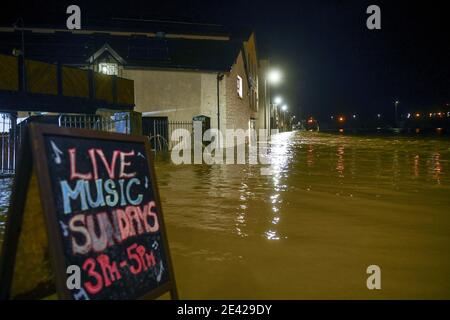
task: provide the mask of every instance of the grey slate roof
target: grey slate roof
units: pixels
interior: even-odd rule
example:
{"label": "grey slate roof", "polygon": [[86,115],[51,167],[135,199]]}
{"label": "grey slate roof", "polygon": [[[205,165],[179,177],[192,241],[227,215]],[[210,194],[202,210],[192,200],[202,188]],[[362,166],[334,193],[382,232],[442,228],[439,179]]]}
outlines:
{"label": "grey slate roof", "polygon": [[[88,64],[89,58],[106,45],[112,48],[125,62],[125,67],[180,69],[225,72],[230,71],[242,47],[242,40],[205,40],[162,38],[157,37],[112,35],[107,33],[83,34],[75,34],[68,32],[58,32],[50,34],[25,31],[24,36],[26,58],[40,60],[48,62],[58,62],[69,65],[82,66]],[[0,32],[0,53],[11,54],[13,48],[21,49],[21,32]]]}

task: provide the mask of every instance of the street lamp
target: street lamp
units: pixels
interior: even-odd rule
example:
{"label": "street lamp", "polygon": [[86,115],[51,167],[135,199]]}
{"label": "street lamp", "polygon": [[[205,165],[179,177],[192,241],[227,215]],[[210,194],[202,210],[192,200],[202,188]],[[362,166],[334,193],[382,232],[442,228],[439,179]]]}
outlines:
{"label": "street lamp", "polygon": [[282,103],[283,101],[282,97],[278,96],[274,98],[274,104],[278,105]]}
{"label": "street lamp", "polygon": [[[265,102],[266,108],[267,106],[267,88],[268,84],[273,85],[277,85],[281,82],[282,78],[282,74],[280,70],[276,69],[272,69],[268,70],[265,77],[264,78]],[[268,123],[269,134],[270,136],[271,127],[272,105],[271,101],[270,100],[270,95],[269,97],[269,125]],[[267,124],[267,111],[265,111],[264,113],[265,127]],[[277,103],[276,101],[274,102]]]}
{"label": "street lamp", "polygon": [[288,106],[287,105],[283,105],[282,107],[282,111],[286,112],[288,110]]}
{"label": "street lamp", "polygon": [[266,78],[269,83],[273,85],[276,85],[280,83],[282,78],[282,74],[280,70],[277,69],[273,69],[268,71],[267,76]]}

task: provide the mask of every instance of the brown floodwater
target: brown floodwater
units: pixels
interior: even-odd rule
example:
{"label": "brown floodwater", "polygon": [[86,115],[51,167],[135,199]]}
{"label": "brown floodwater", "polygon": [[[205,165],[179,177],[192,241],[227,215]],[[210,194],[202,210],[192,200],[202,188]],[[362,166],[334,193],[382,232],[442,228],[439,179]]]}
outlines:
{"label": "brown floodwater", "polygon": [[[156,169],[178,288],[182,299],[309,299],[450,298],[450,140],[436,137],[355,136],[305,132],[282,133],[273,139],[270,151],[272,157],[271,176],[261,175],[261,165],[173,165],[169,157],[157,156]],[[381,290],[369,291],[366,286],[366,267],[377,264],[381,269]],[[4,207],[6,191],[0,198],[0,212]],[[8,182],[2,180],[2,190]]]}
{"label": "brown floodwater", "polygon": [[[273,159],[272,176],[262,176],[260,166],[242,165],[171,165],[170,161],[157,163],[157,172],[179,291],[182,298],[195,299],[268,299],[427,298],[450,298],[450,140],[436,138],[353,136],[298,132],[281,134],[274,139],[271,151]],[[373,264],[380,266],[382,287],[381,291],[368,291],[366,268]]]}

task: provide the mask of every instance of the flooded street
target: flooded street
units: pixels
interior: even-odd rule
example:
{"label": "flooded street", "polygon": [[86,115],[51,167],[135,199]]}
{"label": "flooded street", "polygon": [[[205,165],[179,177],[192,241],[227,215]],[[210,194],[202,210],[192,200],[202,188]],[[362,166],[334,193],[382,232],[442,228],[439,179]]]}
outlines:
{"label": "flooded street", "polygon": [[[441,138],[330,135],[322,133],[297,132],[280,134],[272,140],[272,176],[261,175],[261,165],[172,165],[169,158],[159,157],[155,164],[180,297],[184,299],[293,299],[450,298],[450,140]],[[382,291],[369,291],[366,286],[366,267],[374,264],[380,266],[382,273]],[[5,189],[10,180],[1,180],[0,210],[5,210]]]}
{"label": "flooded street", "polygon": [[[157,168],[159,182],[180,294],[184,298],[308,299],[339,298],[450,298],[450,175],[450,141],[426,138],[368,137],[344,136],[301,132],[283,134],[276,138],[272,149],[274,176],[261,176],[259,166],[176,166],[159,162]],[[373,263],[382,268],[382,290],[377,292],[369,291],[366,286],[366,268]]]}
{"label": "flooded street", "polygon": [[3,239],[3,235],[5,226],[6,212],[8,208],[9,203],[9,199],[11,191],[11,187],[13,180],[12,178],[3,178],[5,179],[0,179],[0,244],[2,243]]}

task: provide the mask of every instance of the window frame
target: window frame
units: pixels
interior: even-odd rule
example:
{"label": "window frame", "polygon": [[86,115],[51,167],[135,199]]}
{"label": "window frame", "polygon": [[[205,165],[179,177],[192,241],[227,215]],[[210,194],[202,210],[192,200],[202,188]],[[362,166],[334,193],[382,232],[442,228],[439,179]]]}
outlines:
{"label": "window frame", "polygon": [[[99,73],[100,73],[113,76],[119,76],[119,66],[117,63],[113,62],[99,62],[98,65],[98,69]],[[108,72],[103,72],[103,68],[104,66],[108,68]],[[111,71],[111,67],[114,67],[115,74],[114,72],[109,72]]]}
{"label": "window frame", "polygon": [[239,98],[243,99],[243,80],[241,76],[239,75],[237,75],[237,83],[236,81],[237,87],[237,93]]}

